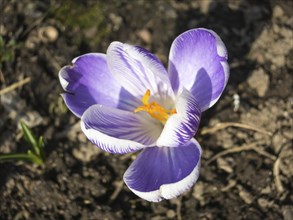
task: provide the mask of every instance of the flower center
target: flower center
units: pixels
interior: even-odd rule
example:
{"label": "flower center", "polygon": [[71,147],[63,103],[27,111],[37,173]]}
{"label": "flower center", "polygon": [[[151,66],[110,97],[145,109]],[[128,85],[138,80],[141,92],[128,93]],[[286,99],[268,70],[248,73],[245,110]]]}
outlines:
{"label": "flower center", "polygon": [[157,103],[153,101],[154,102],[149,103],[150,94],[150,90],[148,89],[142,98],[142,101],[143,105],[139,107],[134,110],[135,113],[142,111],[143,111],[147,112],[150,116],[160,121],[164,124],[165,124],[169,117],[173,114],[177,113],[176,110],[177,109],[168,110],[164,108]]}

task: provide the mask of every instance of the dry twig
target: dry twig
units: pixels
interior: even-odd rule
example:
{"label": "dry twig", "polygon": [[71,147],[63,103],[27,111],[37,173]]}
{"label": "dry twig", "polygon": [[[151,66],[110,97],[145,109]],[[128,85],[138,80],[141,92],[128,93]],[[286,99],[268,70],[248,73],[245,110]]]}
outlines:
{"label": "dry twig", "polygon": [[218,131],[219,130],[224,129],[228,127],[237,127],[245,129],[251,130],[267,135],[272,136],[272,133],[256,127],[249,125],[240,123],[228,122],[221,122],[210,128],[203,128],[201,132],[202,135],[205,135],[214,133]]}
{"label": "dry twig", "polygon": [[30,82],[32,80],[30,79],[32,78],[28,77],[24,79],[12,84],[13,85],[11,85],[0,90],[0,96],[4,94],[12,91]]}
{"label": "dry twig", "polygon": [[181,210],[182,204],[181,199],[182,201],[182,196],[179,201],[178,201],[176,205],[177,205],[176,208],[176,210],[177,220],[182,220]]}
{"label": "dry twig", "polygon": [[281,181],[279,172],[280,172],[279,166],[280,164],[280,158],[279,158],[275,161],[273,169],[273,173],[275,178],[275,182],[276,188],[279,193],[282,193],[284,190],[284,188]]}
{"label": "dry twig", "polygon": [[285,189],[284,189],[280,176],[280,163],[284,156],[283,152],[286,147],[282,147],[279,153],[278,157],[275,161],[273,168],[273,173],[275,181],[276,188],[279,193],[283,193]]}
{"label": "dry twig", "polygon": [[259,154],[264,156],[272,160],[276,160],[276,157],[274,155],[270,154],[262,149],[258,148],[257,149],[257,144],[259,144],[259,142],[256,142],[249,144],[245,146],[240,146],[231,148],[223,151],[217,154],[207,161],[206,164],[207,165],[209,164],[218,158],[228,154],[242,152],[242,151],[246,151],[253,150]]}
{"label": "dry twig", "polygon": [[114,183],[115,187],[115,189],[111,196],[110,195],[110,200],[113,201],[115,200],[122,190],[123,188],[124,183],[123,180],[119,180],[121,181],[118,181]]}

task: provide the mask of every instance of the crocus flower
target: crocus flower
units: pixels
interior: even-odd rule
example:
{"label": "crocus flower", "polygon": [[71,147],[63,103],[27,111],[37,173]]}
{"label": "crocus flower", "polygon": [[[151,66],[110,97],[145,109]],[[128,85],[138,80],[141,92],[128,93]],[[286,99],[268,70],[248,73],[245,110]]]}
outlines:
{"label": "crocus flower", "polygon": [[148,51],[140,47],[118,42],[112,42],[105,53],[89,53],[76,58],[72,61],[73,65],[63,67],[58,74],[62,86],[65,91],[62,96],[67,106],[75,115],[81,119],[81,129],[90,141],[103,150],[112,153],[122,154],[142,150],[124,174],[124,180],[127,186],[138,196],[149,201],[157,201],[174,198],[193,186],[199,175],[201,148],[198,142],[193,138],[199,126],[201,113],[210,107],[218,100],[226,85],[229,75],[229,68],[227,62],[227,52],[224,44],[217,34],[210,30],[200,28],[187,31],[177,37],[172,44],[169,56],[168,70],[167,71],[157,57]]}

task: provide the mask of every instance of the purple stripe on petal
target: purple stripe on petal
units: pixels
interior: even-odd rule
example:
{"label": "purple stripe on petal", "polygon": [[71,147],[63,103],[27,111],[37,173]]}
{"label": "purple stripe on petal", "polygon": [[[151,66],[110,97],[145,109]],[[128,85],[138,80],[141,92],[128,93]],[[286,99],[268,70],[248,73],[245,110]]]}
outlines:
{"label": "purple stripe on petal", "polygon": [[145,146],[137,142],[128,140],[115,138],[102,133],[97,130],[93,129],[88,126],[82,121],[81,122],[81,128],[84,133],[91,142],[103,150],[110,153],[119,154],[123,154],[132,152],[137,151],[145,147]]}
{"label": "purple stripe on petal", "polygon": [[127,186],[138,196],[149,201],[157,202],[163,199],[170,199],[175,197],[187,190],[191,188],[198,178],[199,174],[201,151],[201,147],[195,139],[193,139],[181,147],[176,148],[164,147],[157,147],[147,148],[143,150],[127,170],[124,175],[124,180]]}
{"label": "purple stripe on petal", "polygon": [[168,71],[173,90],[176,92],[180,91],[183,86],[190,91],[196,99],[202,111],[203,111],[210,107],[218,100],[226,85],[229,77],[229,68],[227,62],[228,57],[226,48],[219,36],[214,32],[210,30],[200,28],[187,31],[177,37],[172,44],[169,57],[169,62]]}
{"label": "purple stripe on petal", "polygon": [[73,65],[64,67],[60,70],[59,75],[60,82],[63,88],[67,93],[62,95],[69,109],[76,115],[80,117],[87,108],[95,104],[102,104],[111,107],[115,107],[126,110],[133,110],[136,106],[140,104],[140,101],[134,97],[117,83],[115,79],[111,75],[108,68],[105,54],[93,53],[81,56],[73,60]]}
{"label": "purple stripe on petal", "polygon": [[201,111],[195,99],[190,92],[184,89],[181,94],[177,99],[176,104],[176,109],[177,113],[172,115],[167,121],[161,134],[156,143],[158,147],[159,146],[177,147],[182,145],[189,141],[195,134],[198,128],[200,120]]}
{"label": "purple stripe on petal", "polygon": [[140,98],[144,95],[147,90],[150,89],[152,96],[158,96],[159,101],[161,104],[164,103],[166,97],[173,96],[173,91],[172,91],[167,73],[165,69],[159,60],[152,54],[148,51],[140,47],[134,46],[129,45],[118,42],[112,42],[107,51],[107,59],[108,65],[110,70],[113,75],[122,86],[133,95]]}
{"label": "purple stripe on petal", "polygon": [[93,105],[85,111],[81,119],[85,125],[85,128],[92,129],[114,138],[128,140],[137,142],[144,145],[151,145],[156,141],[162,130],[162,126],[155,120],[149,117],[144,118],[139,115],[132,112],[125,111],[104,106],[100,105]]}

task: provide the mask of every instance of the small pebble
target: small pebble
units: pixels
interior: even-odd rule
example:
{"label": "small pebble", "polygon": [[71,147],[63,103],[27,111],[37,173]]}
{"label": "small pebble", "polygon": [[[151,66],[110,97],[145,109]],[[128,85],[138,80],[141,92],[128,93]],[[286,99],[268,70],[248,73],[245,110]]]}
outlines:
{"label": "small pebble", "polygon": [[284,14],[284,12],[282,8],[278,5],[276,5],[273,10],[273,17],[278,18],[283,16]]}
{"label": "small pebble", "polygon": [[140,37],[145,43],[150,44],[152,41],[152,36],[150,32],[146,29],[142,29],[144,30],[141,30],[137,32],[138,37]]}
{"label": "small pebble", "polygon": [[222,158],[218,158],[217,161],[217,165],[219,168],[220,169],[221,169],[228,173],[232,173],[233,172],[233,168],[231,167],[227,161]]}
{"label": "small pebble", "polygon": [[168,210],[166,214],[167,216],[167,218],[172,219],[176,216],[176,214],[174,210]]}
{"label": "small pebble", "polygon": [[270,80],[268,75],[265,73],[263,69],[258,69],[254,71],[253,71],[252,75],[248,78],[248,84],[252,89],[256,90],[257,93],[259,97],[264,97],[269,87]]}
{"label": "small pebble", "polygon": [[268,207],[269,203],[269,201],[268,200],[263,198],[259,198],[257,201],[258,205],[262,208],[264,208]]}
{"label": "small pebble", "polygon": [[109,17],[113,24],[113,30],[115,31],[119,30],[123,22],[123,21],[122,17],[116,14],[112,13],[111,14],[110,12]]}
{"label": "small pebble", "polygon": [[41,27],[38,31],[38,35],[42,42],[46,43],[49,42],[53,42],[57,40],[58,36],[58,32],[56,28],[52,26],[48,26],[46,27]]}
{"label": "small pebble", "polygon": [[253,198],[251,194],[244,190],[241,190],[239,193],[240,197],[243,199],[246,204],[251,204],[253,200]]}

